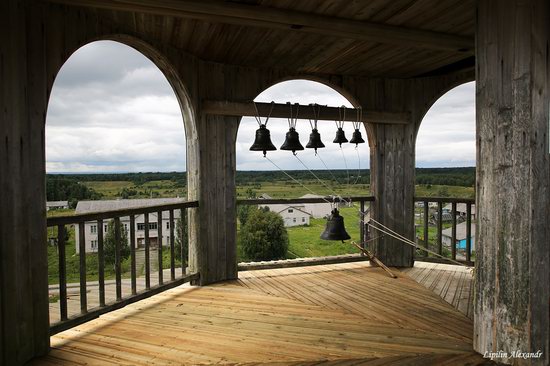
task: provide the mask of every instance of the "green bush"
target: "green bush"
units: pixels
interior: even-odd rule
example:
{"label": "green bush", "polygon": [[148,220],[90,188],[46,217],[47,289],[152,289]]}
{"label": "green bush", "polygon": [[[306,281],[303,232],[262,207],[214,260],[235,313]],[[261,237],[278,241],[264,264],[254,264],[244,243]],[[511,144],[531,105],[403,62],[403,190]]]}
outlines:
{"label": "green bush", "polygon": [[245,225],[242,228],[240,238],[243,255],[248,259],[253,261],[284,259],[286,256],[289,244],[288,235],[283,219],[277,213],[261,210],[253,210],[250,214]]}

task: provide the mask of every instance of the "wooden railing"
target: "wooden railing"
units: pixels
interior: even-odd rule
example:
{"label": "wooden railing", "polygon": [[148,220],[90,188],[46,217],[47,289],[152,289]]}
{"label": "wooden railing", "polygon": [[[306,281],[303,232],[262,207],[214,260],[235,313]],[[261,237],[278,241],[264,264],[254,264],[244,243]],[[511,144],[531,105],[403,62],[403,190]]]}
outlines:
{"label": "wooden railing", "polygon": [[[474,258],[472,255],[472,231],[471,229],[473,221],[472,214],[472,206],[475,205],[475,200],[471,199],[450,198],[436,197],[415,197],[415,224],[416,222],[416,212],[419,205],[422,211],[422,237],[417,237],[417,241],[418,245],[436,252],[441,255],[466,264],[473,265]],[[450,205],[450,222],[451,234],[448,247],[444,246],[443,239],[444,213],[444,205]],[[466,234],[464,239],[465,247],[457,249],[457,222],[459,219],[466,223]],[[417,253],[416,260],[429,261],[446,261],[433,255],[430,256],[426,251],[420,251],[421,255]],[[436,226],[435,248],[429,245],[430,240],[429,229],[431,221],[431,226]],[[465,211],[457,211],[457,204],[465,205]],[[431,209],[429,204],[433,204]],[[450,250],[447,252],[443,249]]]}
{"label": "wooden railing", "polygon": [[[312,198],[279,199],[237,199],[237,205],[260,205],[283,204],[287,205],[309,203],[323,203],[332,202],[336,203],[343,202],[360,203],[360,215],[361,223],[365,222],[365,216],[371,209],[366,207],[366,202],[372,202],[375,200],[373,196],[362,196],[342,197],[342,198],[327,196],[328,197]],[[365,242],[367,233],[366,226],[360,223],[360,240],[363,247]]]}
{"label": "wooden railing", "polygon": [[[73,215],[47,218],[47,227],[57,227],[57,234],[59,289],[59,299],[60,321],[50,325],[50,334],[54,334],[90,320],[110,311],[117,309],[187,282],[198,280],[199,273],[186,274],[186,266],[183,250],[177,254],[181,260],[181,276],[176,277],[175,250],[176,228],[175,211],[180,210],[181,218],[185,217],[184,212],[189,208],[198,207],[198,201],[188,201],[170,204]],[[69,316],[67,306],[67,275],[65,245],[66,247],[66,225],[76,225],[78,230],[79,281],[80,293],[80,314]],[[98,274],[99,306],[94,308],[89,308],[88,303],[86,257],[86,224],[91,222],[95,225],[97,238]],[[110,220],[114,221],[115,231],[115,252],[114,261],[116,296],[116,301],[106,304],[105,295],[105,277],[104,224]],[[125,297],[122,292],[121,249],[120,245],[121,219],[129,220],[130,262],[130,269],[131,292]],[[137,291],[136,254],[136,219],[137,215],[144,215],[145,287],[143,291]],[[160,241],[158,248],[158,284],[151,286],[149,217],[151,213],[157,213],[157,237]],[[169,212],[170,280],[165,280],[163,274],[163,212]],[[181,241],[185,240],[182,235]]]}

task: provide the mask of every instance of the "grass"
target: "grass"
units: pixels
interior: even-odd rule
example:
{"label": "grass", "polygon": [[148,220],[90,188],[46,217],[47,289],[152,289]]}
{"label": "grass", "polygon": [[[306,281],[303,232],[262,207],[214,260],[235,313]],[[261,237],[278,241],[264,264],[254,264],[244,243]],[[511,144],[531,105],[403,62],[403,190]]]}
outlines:
{"label": "grass", "polygon": [[[339,255],[359,252],[360,251],[348,242],[344,243],[335,241],[328,241],[320,239],[320,235],[324,231],[327,220],[322,218],[320,219],[311,219],[309,226],[299,226],[287,228],[289,236],[289,258],[298,257],[313,257]],[[355,206],[350,208],[344,208],[340,209],[340,213],[344,218],[345,227],[352,240],[359,242],[360,238],[359,227],[359,212]]]}

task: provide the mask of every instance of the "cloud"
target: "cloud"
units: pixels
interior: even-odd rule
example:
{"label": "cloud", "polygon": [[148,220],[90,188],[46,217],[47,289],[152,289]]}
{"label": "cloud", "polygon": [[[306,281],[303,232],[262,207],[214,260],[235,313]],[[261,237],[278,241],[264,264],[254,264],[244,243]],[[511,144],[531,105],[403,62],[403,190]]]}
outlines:
{"label": "cloud", "polygon": [[417,136],[416,149],[416,165],[420,167],[455,166],[475,166],[476,161],[475,138],[475,82],[470,82],[457,87],[443,95],[431,108],[423,119]]}
{"label": "cloud", "polygon": [[[90,44],[76,51],[63,67],[54,84],[48,108],[46,134],[47,172],[60,172],[181,171],[185,169],[185,136],[180,108],[173,91],[163,74],[151,61],[134,49],[116,42],[102,41]],[[475,164],[475,131],[474,84],[470,83],[454,89],[437,101],[425,117],[418,135],[416,157],[418,166],[461,166]],[[347,169],[352,171],[369,167],[369,144],[355,146],[348,143],[340,147],[332,142],[336,129],[334,121],[319,121],[318,129],[326,146],[316,156],[311,148],[299,152],[296,158],[289,152],[280,150],[268,153],[269,159],[283,169]],[[289,101],[302,104],[317,103],[323,105],[352,107],[348,100],[334,90],[320,83],[302,80],[294,80],[278,84],[261,93],[255,100],[266,102],[275,101],[281,103]],[[258,127],[254,118],[243,118],[237,135],[237,170],[273,170],[277,168],[259,152],[248,151]],[[274,145],[279,148],[284,141],[288,126],[287,119],[271,119],[268,124]],[[307,145],[311,128],[308,120],[299,120],[297,126],[302,145]],[[349,140],[353,131],[351,123],[346,123],[344,129]],[[362,137],[367,141],[365,129],[361,126]]]}

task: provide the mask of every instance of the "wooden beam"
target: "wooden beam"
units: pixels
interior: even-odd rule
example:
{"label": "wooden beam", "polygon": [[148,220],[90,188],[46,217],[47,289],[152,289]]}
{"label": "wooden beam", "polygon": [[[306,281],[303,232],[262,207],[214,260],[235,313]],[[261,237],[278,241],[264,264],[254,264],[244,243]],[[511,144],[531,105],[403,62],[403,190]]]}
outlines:
{"label": "wooden beam", "polygon": [[201,1],[196,0],[186,1],[163,0],[45,0],[44,1],[76,6],[81,6],[123,11],[128,11],[196,19],[211,22],[277,29],[299,32],[313,33],[336,37],[413,47],[444,50],[474,54],[474,38],[445,33],[436,32],[377,23],[340,18],[254,4],[235,3],[217,0]]}
{"label": "wooden beam", "polygon": [[[256,110],[253,102],[241,102],[211,101],[207,100],[202,102],[202,111],[207,114],[217,115],[238,116],[256,116]],[[408,124],[410,119],[410,114],[407,112],[391,112],[371,110],[363,110],[361,121],[366,123],[389,124]],[[288,118],[290,115],[290,109],[289,104],[274,103],[272,112],[272,103],[256,103],[256,107],[260,116],[263,117],[271,116],[271,118]],[[320,106],[318,120],[327,120],[334,121],[344,117],[340,108],[334,107]],[[315,119],[314,110],[311,105],[306,105],[292,104],[293,115],[297,112],[298,119]],[[344,121],[356,122],[357,118],[358,109],[350,108],[345,108],[345,116]]]}

